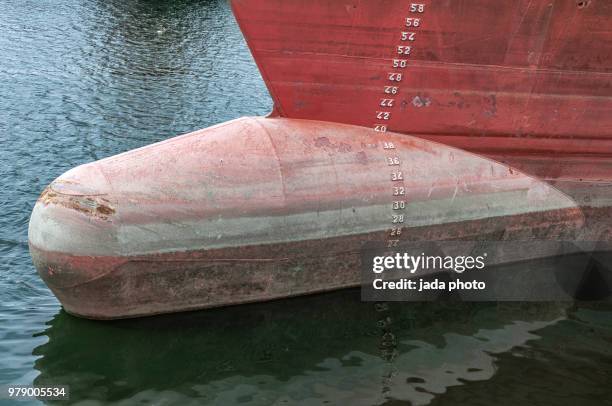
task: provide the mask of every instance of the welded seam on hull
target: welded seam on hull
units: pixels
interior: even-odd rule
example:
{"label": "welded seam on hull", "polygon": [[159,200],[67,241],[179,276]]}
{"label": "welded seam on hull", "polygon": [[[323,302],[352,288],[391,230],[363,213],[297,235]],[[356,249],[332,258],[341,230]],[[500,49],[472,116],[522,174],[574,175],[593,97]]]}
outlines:
{"label": "welded seam on hull", "polygon": [[[560,74],[610,77],[612,72],[575,69],[562,69],[551,67],[525,66],[521,65],[517,66],[502,65],[493,63],[478,63],[425,60],[414,59],[411,66],[415,66],[427,68],[436,68],[441,67],[459,70],[472,70],[485,71],[489,70],[504,71],[512,73],[525,73],[523,72],[536,73]],[[351,60],[354,59],[366,61],[380,61],[383,65],[388,59],[380,57],[355,55],[345,55],[340,53],[303,51],[293,51],[291,55],[294,59],[299,56],[303,56],[307,59],[312,60],[314,56],[320,56],[322,60],[327,60],[331,57]],[[267,56],[271,58],[279,53],[277,49],[260,49],[260,53],[266,53],[273,56]],[[275,81],[275,83],[282,83],[285,81]]]}
{"label": "welded seam on hull", "polygon": [[[288,262],[291,259],[287,257],[269,258],[218,258],[214,257],[193,259],[189,258],[171,259],[159,257],[159,254],[173,253],[180,252],[175,250],[164,252],[156,252],[140,253],[132,256],[124,257],[122,261],[117,261],[116,266],[85,281],[80,281],[70,285],[64,286],[60,289],[72,289],[90,283],[121,271],[122,267],[129,263],[167,263],[174,262],[179,263],[208,262],[210,265],[204,265],[206,268],[216,262],[232,263],[241,262],[276,263]],[[410,228],[444,224],[442,222],[432,224],[424,223],[422,219],[416,219],[410,224]],[[359,251],[355,249],[349,249],[334,253],[329,257],[338,257],[346,253],[358,253]],[[42,254],[45,250],[30,242],[30,246]],[[374,231],[366,230],[360,234],[364,235],[373,232],[380,232],[380,230]],[[483,218],[474,217],[465,221],[477,221]],[[509,217],[514,215],[507,213],[499,218]],[[262,245],[273,244],[274,242],[267,241]],[[339,238],[343,234],[339,234],[331,238]],[[320,240],[320,238],[310,238],[307,240]],[[61,255],[64,253],[55,251],[54,254]],[[289,243],[293,241],[283,241],[279,243]],[[226,246],[225,248],[234,248],[237,246]],[[101,261],[104,256],[97,256]],[[563,210],[563,208],[558,208],[554,211]],[[457,224],[463,221],[455,222],[450,224]],[[192,251],[192,249],[188,249],[184,252]],[[79,255],[84,256],[91,257],[91,255]],[[253,246],[252,243],[247,245]],[[39,273],[42,271],[38,269]]]}
{"label": "welded seam on hull", "polygon": [[[163,241],[164,246],[160,246],[158,241],[146,241],[143,235],[137,235],[141,228],[137,226],[124,226],[132,241],[138,241],[138,247],[133,247],[127,244],[125,248],[131,256],[194,250],[237,247],[248,245],[274,244],[300,240],[319,240],[332,236],[352,235],[382,231],[384,227],[384,209],[389,204],[382,204],[377,206],[357,207],[350,220],[341,227],[333,228],[333,234],[329,234],[327,225],[336,224],[339,216],[339,209],[322,212],[318,221],[313,223],[311,214],[305,213],[274,217],[270,216],[256,218],[246,224],[244,218],[228,219],[221,225],[201,222],[190,223],[192,229],[200,228],[221,227],[210,231],[214,234],[223,230],[225,237],[224,242],[199,240],[188,238],[184,240],[172,240],[173,246],[167,245],[169,240]],[[470,211],[453,209],[450,203],[450,195],[447,199],[408,204],[409,213],[417,214],[406,219],[406,227],[418,227],[495,217],[511,216],[523,213],[533,213],[569,209],[579,210],[572,201],[564,198],[560,200],[554,199],[557,204],[549,204],[539,210],[526,200],[523,192],[495,196],[477,195],[464,201],[466,207],[478,206],[479,202],[486,201],[487,205]],[[77,252],[74,247],[70,249],[46,246],[46,251],[65,252]],[[79,251],[78,255],[89,256],[109,255],[102,252]],[[168,234],[167,224],[160,224],[156,235]],[[296,239],[292,230],[300,230],[300,238]],[[506,201],[518,201],[517,205],[506,205]],[[585,216],[580,212],[580,224]],[[496,211],[498,215],[492,216],[490,211]],[[117,252],[110,252],[111,256]]]}
{"label": "welded seam on hull", "polygon": [[147,154],[149,150],[159,147],[161,145],[165,145],[174,143],[180,139],[204,136],[205,132],[209,132],[212,130],[230,126],[242,121],[251,119],[251,117],[241,117],[229,121],[213,125],[202,129],[182,134],[154,143],[130,150],[108,157],[95,161],[97,164],[102,163],[107,164],[112,162],[123,161]]}
{"label": "welded seam on hull", "polygon": [[[535,70],[531,70],[528,74],[532,77],[531,82],[531,86],[524,104],[523,112],[529,111],[529,107],[535,90],[541,82],[540,76],[536,74],[538,69],[541,67],[543,59],[543,50],[550,36],[550,24],[551,24],[554,7],[554,2],[552,2],[546,16],[546,25],[540,33],[538,48],[535,52],[537,55],[537,62],[535,65]],[[515,113],[512,126],[513,133],[517,134],[521,134],[524,128],[528,126],[528,122],[525,122],[525,117],[529,121],[529,116],[525,116],[524,114]],[[529,4],[531,5],[531,0]]]}
{"label": "welded seam on hull", "polygon": [[257,119],[252,119],[257,125],[261,127],[264,132],[269,140],[272,147],[272,151],[276,159],[278,166],[278,171],[281,183],[282,191],[282,207],[285,208],[286,206],[286,198],[285,177],[283,171],[282,165],[276,146],[272,137],[267,128]]}

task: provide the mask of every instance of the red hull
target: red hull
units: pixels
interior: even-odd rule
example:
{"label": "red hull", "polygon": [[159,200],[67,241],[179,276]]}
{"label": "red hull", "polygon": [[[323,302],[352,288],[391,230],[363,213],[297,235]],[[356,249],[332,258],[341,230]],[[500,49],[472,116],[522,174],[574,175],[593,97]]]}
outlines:
{"label": "red hull", "polygon": [[[590,194],[589,205],[607,204],[612,196],[609,188],[601,188],[601,182],[612,183],[612,32],[608,28],[612,19],[612,3],[605,0],[572,1],[568,0],[476,0],[434,1],[364,0],[346,3],[324,0],[232,0],[234,12],[275,102],[275,113],[284,117],[331,121],[365,126],[386,125],[390,131],[419,136],[488,156],[555,183],[565,191],[579,198]],[[410,54],[398,54],[398,46],[411,46]],[[394,60],[406,60],[406,67],[394,67]],[[384,93],[387,86],[397,87],[397,94]],[[389,112],[389,120],[380,120],[379,112]],[[384,99],[393,100],[393,106],[380,106]],[[422,10],[411,11],[411,4],[424,5]],[[413,33],[414,37],[402,39],[402,32]],[[406,18],[412,18],[412,27],[406,27]],[[597,190],[583,183],[597,183]]]}
{"label": "red hull", "polygon": [[[30,223],[30,247],[37,270],[69,312],[91,318],[130,317],[272,299],[358,285],[360,250],[366,241],[387,242],[485,238],[496,240],[612,240],[609,216],[612,203],[612,76],[610,60],[612,33],[606,29],[612,13],[612,5],[602,0],[438,1],[361,0],[351,3],[322,0],[232,0],[233,9],[276,105],[271,118],[237,120],[73,169],[53,182],[37,202]],[[525,252],[512,259],[518,261],[549,255],[545,252]]]}
{"label": "red hull", "polygon": [[[572,199],[543,183],[490,160],[417,138],[387,133],[384,142],[373,138],[371,129],[321,122],[280,119],[241,119],[72,169],[52,183],[36,204],[31,218],[29,237],[33,259],[40,274],[69,312],[92,318],[129,317],[271,299],[358,285],[360,252],[364,243],[401,240],[422,241],[491,236],[496,239],[590,239],[589,230],[584,228],[584,215]],[[406,178],[398,182],[391,175],[400,167]],[[389,157],[395,157],[402,165],[389,165]],[[393,210],[393,202],[403,202],[401,210]]]}

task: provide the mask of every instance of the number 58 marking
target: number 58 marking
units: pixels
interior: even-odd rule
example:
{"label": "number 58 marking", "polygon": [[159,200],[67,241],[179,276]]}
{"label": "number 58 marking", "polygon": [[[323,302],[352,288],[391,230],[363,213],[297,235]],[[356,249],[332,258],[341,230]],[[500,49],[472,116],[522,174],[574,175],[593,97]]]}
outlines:
{"label": "number 58 marking", "polygon": [[415,13],[423,13],[425,8],[425,4],[419,3],[412,3],[410,6],[410,12]]}

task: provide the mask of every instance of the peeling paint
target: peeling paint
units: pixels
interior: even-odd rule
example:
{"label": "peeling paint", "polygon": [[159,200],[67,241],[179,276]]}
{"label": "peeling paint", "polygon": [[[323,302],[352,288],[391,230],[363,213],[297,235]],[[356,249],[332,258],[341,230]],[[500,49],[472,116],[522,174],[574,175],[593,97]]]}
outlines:
{"label": "peeling paint", "polygon": [[423,97],[417,95],[413,98],[412,103],[416,108],[425,107],[431,105],[431,99],[427,97],[423,96]]}
{"label": "peeling paint", "polygon": [[80,212],[86,215],[106,220],[111,216],[115,214],[116,210],[108,199],[97,196],[81,196],[67,195],[55,192],[48,186],[42,193],[38,200],[45,205],[57,205]]}

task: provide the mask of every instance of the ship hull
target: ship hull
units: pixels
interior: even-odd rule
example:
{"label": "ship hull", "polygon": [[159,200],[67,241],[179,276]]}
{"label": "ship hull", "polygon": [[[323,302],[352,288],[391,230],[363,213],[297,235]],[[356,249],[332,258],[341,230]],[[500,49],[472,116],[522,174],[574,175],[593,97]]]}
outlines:
{"label": "ship hull", "polygon": [[[370,243],[391,244],[408,241],[436,241],[460,239],[531,240],[571,240],[588,239],[583,212],[572,199],[547,184],[499,163],[439,144],[391,133],[373,135],[372,129],[306,120],[258,118],[241,119],[76,168],[55,180],[37,201],[30,222],[30,248],[37,270],[68,312],[84,317],[104,319],[132,317],[282,298],[360,285],[363,248]],[[542,251],[512,258],[516,261],[550,255]]]}
{"label": "ship hull", "polygon": [[[94,319],[128,318],[203,309],[286,298],[360,286],[366,282],[362,272],[364,251],[387,237],[385,232],[361,235],[269,245],[153,254],[137,256],[76,256],[66,253],[50,252],[30,244],[30,252],[39,274],[60,301],[67,312],[77,316]],[[581,217],[573,210],[562,210],[542,216],[527,215],[440,225],[411,230],[415,241],[478,240],[487,235],[498,237],[502,226],[529,224],[516,231],[523,238],[563,239],[569,227],[574,230]],[[551,257],[558,252],[558,246],[549,251],[541,249],[495,262],[489,261],[493,266]],[[98,273],[97,277],[70,284],[57,283],[56,277],[68,273],[85,273]],[[437,271],[422,270],[417,275],[421,278],[430,276]],[[573,269],[579,275],[584,269]],[[566,229],[560,235],[559,229]]]}
{"label": "ship hull", "polygon": [[[605,0],[433,1],[366,0],[350,3],[325,0],[231,0],[233,11],[275,104],[271,117],[237,120],[76,168],[56,179],[39,198],[30,221],[29,242],[38,272],[70,313],[92,318],[123,318],[273,299],[359,285],[360,252],[372,241],[392,248],[401,242],[457,239],[590,241],[608,243],[612,238],[612,114],[611,33],[606,28],[612,15],[612,5]],[[520,252],[512,261],[548,256],[549,252]]]}
{"label": "ship hull", "polygon": [[367,0],[356,2],[336,2],[324,0],[232,0],[234,13],[275,103],[274,114],[282,117],[332,121],[373,128],[382,124],[390,131],[416,136],[449,145],[497,160],[548,182],[574,198],[584,207],[598,208],[609,205],[612,198],[612,35],[607,28],[612,17],[612,3],[604,0],[573,1],[553,0],[478,0],[432,1]]}

